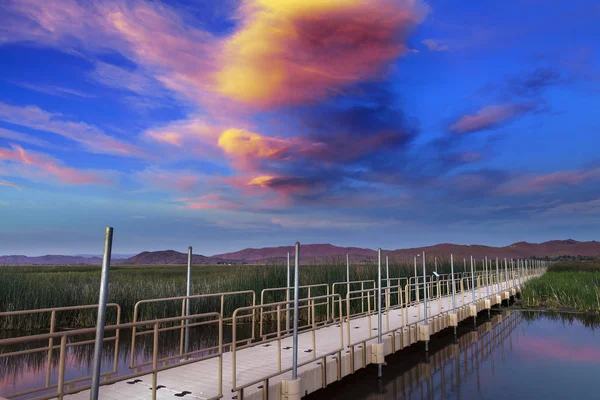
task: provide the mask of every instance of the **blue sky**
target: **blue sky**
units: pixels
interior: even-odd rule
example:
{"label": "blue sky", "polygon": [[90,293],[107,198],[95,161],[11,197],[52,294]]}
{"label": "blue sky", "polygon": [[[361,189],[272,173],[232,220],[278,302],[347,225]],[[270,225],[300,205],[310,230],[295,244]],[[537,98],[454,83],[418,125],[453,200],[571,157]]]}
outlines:
{"label": "blue sky", "polygon": [[600,218],[600,28],[600,5],[594,1],[488,1],[344,0],[240,0],[188,2],[129,1],[7,0],[0,7],[0,254],[101,253],[104,226],[115,226],[114,252],[123,253],[193,246],[198,253],[214,254],[241,248],[323,242],[360,247],[402,248],[445,242],[503,245],[522,240],[535,242],[559,238],[596,239]]}

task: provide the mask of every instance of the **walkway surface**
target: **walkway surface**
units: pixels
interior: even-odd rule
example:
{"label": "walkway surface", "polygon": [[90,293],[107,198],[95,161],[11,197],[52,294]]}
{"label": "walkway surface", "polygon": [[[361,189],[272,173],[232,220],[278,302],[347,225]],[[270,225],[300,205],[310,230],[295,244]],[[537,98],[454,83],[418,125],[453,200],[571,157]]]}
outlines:
{"label": "walkway surface", "polygon": [[[315,330],[316,352],[312,352],[313,342],[312,331],[299,333],[299,363],[314,361],[299,368],[298,374],[302,381],[302,395],[311,393],[338,380],[338,362],[336,354],[327,357],[325,375],[322,366],[323,356],[340,349],[340,324],[334,324]],[[158,385],[165,386],[157,391],[157,399],[212,399],[218,394],[218,358],[213,358],[159,372]],[[278,346],[277,341],[241,349],[236,352],[236,382],[238,387],[263,379],[278,372]],[[383,312],[383,326],[386,356],[417,341],[416,325],[419,321],[419,311],[423,319],[423,302],[406,308],[391,309],[388,316]],[[370,363],[371,351],[369,344],[376,343],[377,314],[350,319],[351,343],[358,343],[354,348],[354,369],[357,370]],[[152,374],[134,379],[100,387],[100,398],[117,400],[128,399],[151,399]],[[268,379],[268,393],[264,392],[263,382],[244,388],[243,399],[280,399],[280,381],[291,378],[291,371]],[[448,312],[452,312],[451,295],[428,302],[428,318],[432,335],[449,326],[448,322],[442,322],[433,327],[434,319],[445,320]],[[240,392],[232,392],[232,352],[223,354],[223,399],[239,399]],[[341,365],[341,378],[352,373],[351,352],[347,342],[348,329],[345,321],[342,326],[344,338]],[[484,299],[510,289],[511,285],[503,284],[499,293],[496,285],[478,288],[475,293],[478,311],[484,309]],[[464,306],[473,305],[472,291],[455,295],[459,323],[470,316]],[[291,367],[293,338],[282,339],[281,363],[283,371]],[[90,395],[89,390],[64,397],[72,400],[88,400]],[[366,342],[367,355],[363,358],[363,345],[359,342]],[[408,327],[404,314],[408,313]]]}

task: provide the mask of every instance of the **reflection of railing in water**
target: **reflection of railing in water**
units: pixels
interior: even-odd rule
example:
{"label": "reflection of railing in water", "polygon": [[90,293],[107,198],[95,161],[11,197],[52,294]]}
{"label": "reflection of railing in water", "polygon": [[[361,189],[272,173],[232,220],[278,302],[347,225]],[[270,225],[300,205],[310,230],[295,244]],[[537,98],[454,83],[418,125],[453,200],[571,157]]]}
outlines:
{"label": "reflection of railing in water", "polygon": [[[152,375],[152,399],[156,398],[158,372],[173,368],[182,365],[189,364],[212,358],[218,358],[218,374],[222,373],[222,353],[223,323],[220,313],[205,313],[190,316],[169,318],[105,326],[105,331],[109,332],[148,326],[152,326],[153,340],[151,369],[141,372],[137,372],[122,376],[111,378],[114,373],[105,374],[105,379],[102,385],[106,385],[150,374]],[[159,324],[186,321],[191,321],[205,318],[214,318],[211,322],[218,325],[218,333],[219,343],[217,353],[188,360],[183,360],[176,364],[159,366]],[[17,393],[3,394],[8,399],[45,391],[49,389],[56,389],[56,392],[35,398],[39,400],[43,400],[55,398],[62,399],[65,395],[77,393],[83,390],[90,389],[91,385],[76,386],[75,384],[91,380],[91,376],[69,381],[65,379],[65,365],[69,347],[77,346],[84,342],[74,342],[73,338],[84,335],[88,335],[95,332],[95,328],[82,329],[21,337],[0,340],[0,346],[8,346],[20,343],[25,343],[53,339],[60,339],[59,354],[58,379],[57,384],[49,387],[35,388]],[[217,399],[222,397],[222,380],[219,378],[219,386],[218,393],[210,399]],[[190,322],[189,327],[197,326],[205,322]],[[6,356],[19,355],[14,352],[1,355]],[[119,350],[117,345],[114,350]],[[70,338],[72,342],[68,343]]]}
{"label": "reflection of railing in water", "polygon": [[522,320],[521,314],[516,311],[505,316],[501,315],[494,315],[492,320],[479,325],[476,330],[468,332],[458,337],[457,342],[448,345],[429,356],[428,362],[416,365],[395,378],[385,386],[394,391],[394,398],[409,399],[413,397],[427,399],[436,398],[435,394],[439,394],[441,398],[447,398],[448,388],[454,393],[459,393],[461,381],[476,374],[478,392],[480,390],[479,367],[489,359],[494,374],[494,351],[501,346],[504,356],[504,340],[512,340],[512,334],[516,331]]}
{"label": "reflection of railing in water", "polygon": [[[43,347],[38,347],[8,352],[4,352],[0,353],[0,359],[30,354],[47,352],[47,358],[45,370],[45,386],[40,388],[35,388],[13,394],[11,397],[17,397],[39,392],[58,387],[50,383],[53,355],[53,351],[62,347],[54,344],[54,336],[48,337],[48,345]],[[31,310],[27,310],[4,312],[0,313],[0,318],[7,318],[26,315],[50,313],[49,334],[55,333],[56,329],[56,317],[57,313],[71,312],[82,310],[97,310],[97,305],[81,305],[79,306],[59,307]],[[119,343],[119,329],[116,329],[114,336],[104,337],[103,342],[105,343],[114,341],[114,357],[113,370],[102,374],[102,376],[108,378],[117,372],[118,349]],[[107,309],[114,308],[116,311],[116,325],[120,325],[121,309],[118,304],[108,303]],[[81,346],[94,343],[94,339],[71,343],[66,344],[66,348]],[[91,375],[66,382],[67,385],[73,385],[91,379]]]}

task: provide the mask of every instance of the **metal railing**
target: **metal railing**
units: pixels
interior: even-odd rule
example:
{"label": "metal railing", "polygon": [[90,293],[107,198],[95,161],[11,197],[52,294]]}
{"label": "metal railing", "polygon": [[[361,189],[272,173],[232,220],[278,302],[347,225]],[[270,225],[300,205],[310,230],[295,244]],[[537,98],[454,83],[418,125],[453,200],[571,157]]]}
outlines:
{"label": "metal railing", "polygon": [[[244,389],[259,383],[263,382],[263,390],[267,393],[269,385],[269,379],[292,370],[292,365],[284,367],[282,365],[282,340],[292,336],[292,334],[284,333],[282,326],[284,310],[292,305],[294,301],[284,301],[280,302],[239,308],[233,313],[232,332],[232,345],[231,349],[232,355],[232,391],[238,392],[238,399],[243,399],[243,393]],[[268,308],[275,308],[277,330],[274,337],[257,343],[240,347],[236,346],[237,321],[239,313],[257,310],[261,308]],[[238,383],[237,356],[237,352],[244,348],[259,346],[268,346],[273,342],[277,342],[277,352],[276,371],[260,378],[248,382]],[[314,315],[316,304],[329,304],[326,300],[339,298],[338,303],[339,311],[341,314],[341,296],[338,294],[331,294],[323,296],[317,296],[310,298],[298,299],[299,304],[298,308],[303,309],[310,308]],[[310,360],[298,362],[298,367],[306,365],[317,360],[317,350],[316,331],[323,328],[323,325],[318,326],[314,318],[312,324],[300,327],[304,333],[308,332],[312,332],[312,346],[310,350],[312,356]],[[341,352],[344,348],[343,327],[343,323],[339,323],[340,331],[340,346],[334,350],[330,351],[325,354],[319,354],[318,358],[323,360],[322,366],[325,371],[326,366],[326,357],[338,354],[337,360],[341,359]],[[341,379],[341,366],[340,361],[338,361],[338,378]]]}
{"label": "metal railing", "polygon": [[[360,285],[360,290],[371,289],[376,289],[376,284],[375,280],[357,280],[359,281],[340,282],[336,282],[332,284],[332,288],[331,293],[336,295],[336,293],[345,298],[345,293],[350,292],[353,287]],[[365,315],[365,304],[367,305],[367,309],[370,310],[372,300],[370,295],[365,297],[363,293],[360,298],[360,312],[358,312],[354,315]],[[336,309],[336,305],[334,301],[332,303],[331,317],[332,321],[336,321],[335,311]],[[343,314],[340,314],[340,318],[341,318]],[[366,284],[368,287],[364,288]]]}
{"label": "metal railing", "polygon": [[[181,317],[186,316],[186,305],[189,305],[192,300],[199,300],[218,299],[220,302],[219,313],[222,317],[224,323],[232,321],[232,317],[225,317],[225,300],[228,298],[241,296],[250,298],[252,306],[256,305],[256,296],[254,291],[250,290],[245,291],[225,292],[221,293],[174,297],[142,300],[137,302],[134,307],[133,323],[139,322],[138,318],[141,305],[165,302],[177,302],[181,301],[182,305]],[[179,354],[159,359],[159,362],[164,362],[183,357],[188,357],[200,353],[208,351],[215,350],[215,347],[206,348],[190,351],[184,348],[186,329],[192,327],[183,318],[178,326],[159,327],[159,332],[180,330],[179,345]],[[152,331],[138,331],[135,325],[132,329],[130,363],[130,368],[140,370],[144,367],[150,365],[150,362],[136,364],[135,359],[136,337],[152,334]],[[251,321],[251,337],[243,340],[242,342],[251,343],[255,338],[255,313],[243,316]],[[222,347],[230,347],[232,343],[225,343]]]}
{"label": "metal railing", "polygon": [[[222,397],[222,366],[224,349],[229,347],[232,353],[232,386],[242,400],[244,389],[261,382],[268,391],[268,380],[292,369],[282,362],[282,341],[290,337],[289,314],[293,301],[289,299],[289,288],[264,289],[261,293],[261,304],[257,304],[254,290],[143,300],[135,304],[133,322],[120,324],[121,310],[117,303],[107,305],[116,309],[117,323],[105,327],[105,331],[114,331],[116,335],[104,338],[104,342],[115,341],[115,347],[113,371],[102,373],[105,385],[148,374],[153,376],[153,398],[155,398],[158,372],[219,356],[218,371],[218,392],[211,400]],[[325,374],[327,357],[337,354],[338,378],[341,379],[341,353],[347,345],[351,353],[351,366],[354,373],[354,346],[366,346],[367,341],[377,338],[377,333],[372,329],[371,320],[380,307],[384,312],[385,324],[383,335],[393,333],[393,344],[396,332],[402,329],[410,330],[418,324],[442,317],[453,309],[451,297],[453,283],[456,296],[462,296],[460,307],[473,304],[473,291],[476,291],[475,300],[479,306],[483,298],[515,287],[545,272],[544,268],[510,269],[502,268],[463,274],[458,278],[447,274],[437,277],[387,278],[382,280],[382,297],[377,301],[377,289],[374,281],[335,282],[329,290],[328,284],[304,286],[309,297],[298,299],[299,307],[308,317],[298,329],[312,336],[311,357],[297,365],[302,366],[321,359]],[[2,396],[12,398],[56,389],[55,393],[42,395],[40,399],[58,398],[89,389],[91,385],[79,386],[90,380],[90,376],[69,380],[65,380],[65,359],[70,348],[95,342],[91,340],[74,341],[75,337],[94,334],[94,328],[56,332],[56,316],[58,312],[97,308],[97,304],[0,313],[0,317],[5,317],[41,313],[51,313],[49,333],[0,340],[0,347],[48,340],[48,344],[37,348],[0,353],[0,358],[43,352],[48,354],[45,386]],[[239,351],[246,348],[269,345],[277,343],[277,361],[273,363],[273,370],[250,382],[241,382],[236,359]],[[218,324],[218,345],[190,351],[183,351],[184,328]],[[159,319],[139,320],[141,306],[152,303],[182,301],[182,315]],[[117,369],[119,330],[132,329],[130,366],[135,373],[116,377]],[[318,354],[317,330],[336,324],[340,331],[340,346]],[[180,331],[179,354],[160,357],[158,349],[160,332]],[[135,364],[135,337],[153,335],[152,361]],[[190,300],[218,300],[218,311],[186,316],[186,305]],[[369,334],[353,342],[352,337],[352,321],[367,316]],[[225,300],[235,296],[246,296],[253,304],[236,308],[230,316],[225,316]],[[56,384],[50,382],[53,351],[59,349],[58,380]],[[243,320],[252,320],[251,338],[238,339],[238,330]],[[420,313],[425,298],[429,309],[436,301],[438,313],[425,317]],[[223,322],[230,322],[232,326],[231,343],[223,343]],[[264,303],[266,296],[273,294],[281,296],[285,292],[286,301]],[[409,308],[416,305],[418,319],[409,324]],[[401,319],[392,325],[389,314],[398,309]],[[262,321],[270,319],[275,331],[266,331]],[[260,316],[259,336],[255,337],[256,314]],[[326,291],[326,295],[314,296],[316,290]],[[363,364],[366,365],[366,351],[363,351]],[[318,322],[318,315],[323,315],[323,320]],[[337,292],[346,292],[344,298]],[[352,285],[361,289],[352,289]],[[319,308],[325,309],[321,314]],[[197,356],[190,359],[186,356]]]}
{"label": "metal railing", "polygon": [[[0,359],[30,354],[47,352],[47,359],[45,367],[45,386],[3,395],[8,399],[37,393],[56,388],[56,385],[51,384],[51,377],[53,352],[61,347],[54,344],[54,335],[47,338],[48,342],[47,346],[9,352],[4,352],[0,353]],[[26,315],[50,313],[49,330],[49,334],[54,334],[56,330],[56,319],[57,313],[69,312],[83,310],[97,310],[98,304],[87,305],[58,307],[27,310],[0,312],[0,318],[13,317]],[[114,341],[115,345],[113,367],[112,371],[105,372],[101,375],[106,378],[111,376],[117,373],[117,358],[120,333],[117,328],[114,336],[104,338],[103,343]],[[120,325],[121,309],[119,305],[114,303],[108,303],[106,308],[114,308],[116,311],[116,319],[115,324]],[[66,344],[67,348],[86,345],[93,344],[95,340],[86,340],[78,342]],[[87,376],[71,380],[65,382],[66,385],[71,386],[83,381],[91,379],[91,376]]]}
{"label": "metal railing", "polygon": [[[207,400],[221,399],[222,393],[223,319],[218,312],[159,319],[105,326],[105,331],[115,331],[146,326],[152,326],[153,344],[151,369],[142,372],[138,372],[113,378],[106,378],[99,386],[104,386],[150,374],[152,375],[152,400],[156,400],[156,395],[158,387],[158,373],[170,369],[184,365],[199,362],[211,358],[218,357],[218,392]],[[216,318],[211,322],[218,324],[218,344],[216,353],[184,361],[174,364],[159,366],[159,328],[160,324],[206,318]],[[45,340],[56,339],[60,342],[59,353],[58,380],[56,385],[51,385],[51,389],[56,388],[56,392],[37,397],[37,400],[57,399],[62,400],[64,396],[90,389],[92,385],[74,386],[74,383],[79,383],[92,379],[90,377],[69,381],[65,381],[65,365],[68,349],[84,342],[69,343],[69,338],[96,333],[94,328],[81,329],[43,334],[25,336],[0,340],[0,347]],[[3,395],[8,398],[24,395],[25,394],[19,394]],[[192,326],[197,326],[205,321],[188,324]]]}
{"label": "metal railing", "polygon": [[[286,299],[281,301],[291,302],[293,295],[293,287],[281,287],[277,288],[266,288],[261,291],[260,300],[260,305],[273,304],[275,301],[269,301],[265,302],[265,295],[275,297],[278,295]],[[328,296],[330,293],[328,284],[313,284],[311,285],[307,285],[299,286],[299,299],[309,299],[315,297],[315,291],[325,293],[316,293],[317,296]],[[259,336],[263,338],[263,322],[273,315],[274,311],[264,311],[264,308],[260,308],[259,329]],[[290,331],[290,314],[291,308],[289,307],[285,310],[286,318],[286,331]],[[326,298],[327,306],[325,315],[326,321],[321,321],[321,324],[329,322],[329,297]],[[309,308],[307,311],[307,318],[308,324],[312,324],[312,319],[316,318]],[[302,294],[304,291],[305,295]]]}

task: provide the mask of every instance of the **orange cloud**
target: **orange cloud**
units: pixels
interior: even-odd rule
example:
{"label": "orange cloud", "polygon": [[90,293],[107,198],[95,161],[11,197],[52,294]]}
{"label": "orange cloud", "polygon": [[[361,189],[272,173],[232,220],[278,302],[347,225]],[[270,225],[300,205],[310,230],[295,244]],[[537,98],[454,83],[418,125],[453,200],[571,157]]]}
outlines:
{"label": "orange cloud", "polygon": [[58,162],[47,156],[42,155],[38,153],[29,152],[17,145],[13,145],[13,149],[0,148],[0,160],[10,161],[27,167],[26,174],[38,179],[48,176],[58,179],[60,182],[79,185],[83,184],[108,183],[108,180],[94,173],[76,170],[76,169],[59,165]]}
{"label": "orange cloud", "polygon": [[223,150],[227,154],[237,159],[248,161],[262,159],[279,159],[283,157],[283,153],[290,147],[290,142],[283,139],[267,137],[256,133],[241,129],[232,129],[225,130],[218,139],[218,144]]}
{"label": "orange cloud", "polygon": [[198,210],[239,210],[243,207],[241,204],[224,196],[217,194],[207,194],[193,198],[183,198],[176,200],[183,203],[183,208]]}
{"label": "orange cloud", "polygon": [[73,38],[79,38],[75,45],[96,48],[112,48],[134,60],[142,69],[168,88],[211,108],[212,113],[224,113],[222,109],[240,104],[269,108],[312,102],[341,91],[344,87],[365,80],[379,79],[394,59],[408,51],[405,43],[412,28],[423,20],[429,9],[418,0],[243,0],[237,11],[237,27],[230,36],[218,37],[189,25],[174,9],[139,0],[81,3],[71,0],[41,3],[31,0],[22,0],[9,4],[8,9],[26,18],[6,28],[13,40],[30,40],[62,47],[73,43]]}
{"label": "orange cloud", "polygon": [[338,91],[345,86],[362,80],[377,78],[387,64],[408,50],[404,43],[411,28],[423,19],[427,11],[425,7],[414,1],[380,0],[252,0],[243,2],[239,10],[241,29],[225,40],[222,50],[219,70],[214,74],[215,84],[214,89],[222,95],[240,102],[269,107],[310,102],[327,96]]}

